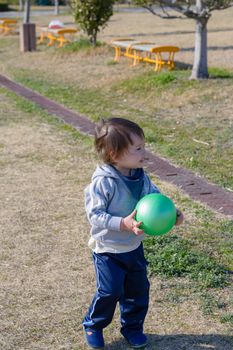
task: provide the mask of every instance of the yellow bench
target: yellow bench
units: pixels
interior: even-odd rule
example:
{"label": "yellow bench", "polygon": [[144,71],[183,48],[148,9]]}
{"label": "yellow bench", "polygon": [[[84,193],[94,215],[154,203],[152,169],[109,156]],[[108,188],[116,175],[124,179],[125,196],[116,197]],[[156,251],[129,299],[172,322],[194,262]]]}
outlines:
{"label": "yellow bench", "polygon": [[47,38],[49,28],[48,30],[48,27],[44,27],[46,26],[42,27],[39,27],[40,34],[39,35],[39,39],[37,43],[37,44],[41,44],[44,43]]}
{"label": "yellow bench", "polygon": [[119,39],[115,39],[110,42],[110,44],[115,50],[115,54],[114,61],[119,62],[121,56],[124,56],[131,57],[132,54],[131,45],[138,43],[141,43],[138,41],[133,40],[135,39],[125,38],[121,38]]}
{"label": "yellow bench", "polygon": [[11,33],[16,32],[17,26],[17,20],[13,19],[4,18],[0,20],[0,34],[4,34],[3,35]]}
{"label": "yellow bench", "polygon": [[132,46],[133,52],[134,65],[141,61],[143,62],[155,64],[155,71],[160,71],[162,67],[166,66],[169,70],[174,69],[175,65],[174,61],[175,53],[179,52],[180,50],[178,47],[174,46],[157,46],[153,44],[136,44]]}
{"label": "yellow bench", "polygon": [[38,43],[39,44],[44,43],[45,39],[49,39],[48,46],[52,46],[56,44],[57,43],[59,44],[58,47],[62,47],[66,44],[72,42],[73,40],[74,35],[79,31],[75,28],[64,28],[54,29],[50,29],[47,27],[43,27],[41,28],[40,29],[40,37]]}
{"label": "yellow bench", "polygon": [[159,46],[152,43],[135,41],[135,40],[126,38],[128,39],[117,39],[113,40],[110,44],[115,50],[115,54],[114,61],[119,62],[121,56],[124,56],[133,59],[133,67],[141,62],[156,64],[155,65],[155,71],[160,71],[162,67],[166,66],[169,69],[173,69],[175,66],[174,60],[175,54],[181,50],[175,46]]}

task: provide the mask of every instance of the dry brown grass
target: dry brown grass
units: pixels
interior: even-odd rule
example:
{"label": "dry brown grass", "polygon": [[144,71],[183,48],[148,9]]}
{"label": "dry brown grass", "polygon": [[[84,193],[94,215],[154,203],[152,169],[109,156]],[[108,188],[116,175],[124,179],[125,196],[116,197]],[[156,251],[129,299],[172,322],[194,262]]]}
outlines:
{"label": "dry brown grass", "polygon": [[[82,350],[86,348],[82,333],[81,320],[88,306],[94,290],[95,281],[90,252],[87,246],[88,233],[89,229],[83,208],[83,189],[88,182],[96,164],[88,139],[73,140],[69,133],[47,123],[41,119],[18,110],[13,100],[2,93],[1,98],[2,111],[0,115],[1,125],[1,137],[0,141],[1,155],[1,185],[0,189],[1,203],[0,222],[1,290],[1,330],[0,347],[5,350],[64,349]],[[150,344],[147,350],[192,350],[210,348],[218,350],[231,350],[232,346],[229,342],[230,327],[220,323],[216,318],[203,316],[197,296],[189,295],[184,303],[174,303],[168,297],[168,293],[173,293],[178,281],[164,282],[152,277],[150,310],[145,325],[145,330],[149,335]],[[119,334],[119,312],[113,322],[105,331],[106,342],[108,350],[129,349]],[[167,192],[178,191],[171,186],[166,187]]]}
{"label": "dry brown grass", "polygon": [[[21,111],[14,102],[1,91],[0,100],[1,108],[0,115],[1,135],[0,133],[1,169],[0,194],[1,200],[0,225],[0,260],[1,266],[0,283],[1,301],[0,348],[6,350],[59,349],[80,350],[86,349],[82,333],[81,320],[88,306],[94,290],[95,281],[90,252],[87,246],[89,228],[86,219],[83,206],[83,189],[88,182],[96,164],[89,141],[84,138],[73,140],[69,133],[49,124],[41,119]],[[203,350],[208,348],[218,350],[233,350],[233,343],[229,343],[231,330],[229,325],[220,323],[217,317],[203,315],[198,296],[190,294],[190,289],[183,290],[185,301],[178,303],[171,300],[179,281],[164,281],[151,277],[151,304],[145,327],[146,332],[150,334],[150,344],[147,350]],[[37,52],[19,55],[17,37],[11,37],[1,41],[0,47],[1,53],[0,72],[13,78],[15,69],[25,69],[33,74],[44,75],[60,84],[66,84],[83,88],[104,87],[152,67],[143,67],[129,68],[128,61],[123,59],[119,65],[112,66],[107,64],[113,57],[113,51],[106,47],[98,48],[94,54],[78,53],[62,54],[58,51],[41,46]],[[114,37],[132,36],[136,39],[150,40],[160,44],[173,43],[184,48],[194,47],[194,22],[187,20],[162,21],[148,13],[134,14],[125,14],[117,13],[112,18],[107,28],[100,33],[100,39],[108,42]],[[209,46],[218,48],[209,50],[209,65],[232,69],[233,54],[232,45],[232,9],[214,15],[209,24]],[[181,98],[173,99],[168,95],[160,103],[170,104],[170,117],[182,118],[185,114],[187,123],[191,122],[195,111],[195,121],[199,117],[208,125],[208,117],[217,118],[218,113],[212,113],[213,104],[206,106],[205,113],[198,114],[192,104],[198,99],[199,91],[190,95],[188,91]],[[220,91],[212,86],[205,92],[223,101],[219,106],[223,122],[232,119],[231,86]],[[107,350],[128,349],[119,334],[118,312],[112,324],[105,330]],[[177,54],[177,60],[184,63],[192,63],[193,51],[185,51]],[[160,187],[168,193],[176,193],[178,189],[159,182]],[[193,212],[186,210],[187,222],[196,221]],[[36,22],[41,25],[46,25],[52,17],[47,17],[42,19],[36,18]],[[218,291],[222,299],[230,298],[229,293]],[[61,16],[61,20],[68,22],[73,21],[70,16]],[[137,101],[143,109],[146,101]]]}
{"label": "dry brown grass", "polygon": [[[77,145],[65,143],[64,135],[58,133],[46,124],[34,124],[24,120],[20,123],[10,123],[1,128],[1,166],[2,172],[1,185],[1,295],[3,303],[1,322],[1,349],[54,349],[71,348],[71,344],[79,343],[77,338],[80,328],[80,321],[89,300],[89,296],[93,285],[93,272],[87,272],[86,267],[91,265],[90,256],[87,246],[88,231],[83,206],[83,190],[85,183],[93,164],[88,145],[80,141]],[[8,117],[19,120],[25,116],[17,111],[3,95]],[[88,151],[88,162],[86,162],[87,153]]]}

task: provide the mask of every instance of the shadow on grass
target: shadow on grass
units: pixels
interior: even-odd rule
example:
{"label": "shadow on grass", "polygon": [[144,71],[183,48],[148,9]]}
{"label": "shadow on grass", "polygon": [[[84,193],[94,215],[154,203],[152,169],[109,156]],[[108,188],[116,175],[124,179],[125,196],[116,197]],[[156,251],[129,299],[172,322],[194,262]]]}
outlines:
{"label": "shadow on grass", "polygon": [[[137,37],[135,38],[146,36],[151,36],[158,37],[162,36],[179,35],[189,35],[191,34],[195,35],[195,30],[178,30],[176,31],[157,32],[152,32],[142,33],[144,32],[132,33],[131,32],[130,37]],[[225,32],[229,32],[233,31],[233,29],[231,28],[220,28],[218,29],[209,29],[208,32],[214,33]],[[115,36],[116,35],[112,34],[108,36],[114,38]],[[123,34],[122,37],[124,37]],[[166,18],[169,19],[171,18]],[[120,37],[122,36],[117,36]],[[165,17],[164,19],[166,19]]]}
{"label": "shadow on grass", "polygon": [[[233,350],[233,336],[229,336],[217,334],[197,335],[190,334],[164,335],[161,336],[159,335],[148,334],[148,345],[143,349],[148,350],[204,350],[208,349],[217,350]],[[126,350],[131,349],[123,339],[114,342],[106,347],[106,350]]]}
{"label": "shadow on grass", "polygon": [[192,64],[185,63],[180,61],[175,61],[175,68],[179,70],[191,70],[192,68]]}
{"label": "shadow on grass", "polygon": [[[209,80],[212,79],[233,79],[233,72],[231,69],[231,71],[227,69],[215,67],[209,67]],[[175,61],[175,68],[176,70],[185,71],[190,71],[190,75],[193,65],[179,61]]]}

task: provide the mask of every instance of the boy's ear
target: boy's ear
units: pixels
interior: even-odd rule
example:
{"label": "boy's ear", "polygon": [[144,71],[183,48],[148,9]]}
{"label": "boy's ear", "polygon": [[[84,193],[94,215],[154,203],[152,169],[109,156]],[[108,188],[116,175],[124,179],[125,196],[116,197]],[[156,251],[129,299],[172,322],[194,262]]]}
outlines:
{"label": "boy's ear", "polygon": [[112,149],[109,153],[110,157],[112,161],[115,161],[116,155],[116,154]]}

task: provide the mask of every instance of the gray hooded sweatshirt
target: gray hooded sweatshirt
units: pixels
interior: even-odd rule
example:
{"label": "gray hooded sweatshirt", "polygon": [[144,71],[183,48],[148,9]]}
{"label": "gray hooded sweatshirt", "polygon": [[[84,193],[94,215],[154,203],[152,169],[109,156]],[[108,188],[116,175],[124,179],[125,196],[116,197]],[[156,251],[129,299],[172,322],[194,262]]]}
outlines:
{"label": "gray hooded sweatshirt", "polygon": [[[120,225],[122,218],[127,216],[132,213],[136,206],[138,200],[135,198],[127,185],[116,169],[109,165],[101,165],[103,166],[98,166],[92,177],[92,182],[85,188],[85,207],[88,219],[91,225],[91,237],[88,244],[91,249],[96,253],[102,253],[106,252],[115,253],[122,253],[129,252],[138,248],[141,242],[145,238],[145,234],[138,236],[132,232],[124,231],[120,231]],[[140,198],[150,193],[160,193],[159,189],[153,184],[147,174],[143,172],[143,183]]]}

